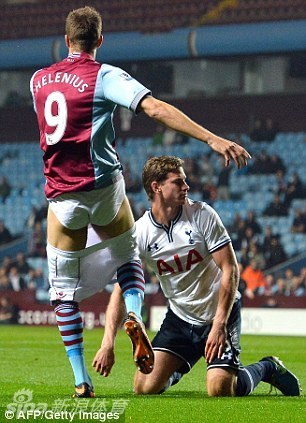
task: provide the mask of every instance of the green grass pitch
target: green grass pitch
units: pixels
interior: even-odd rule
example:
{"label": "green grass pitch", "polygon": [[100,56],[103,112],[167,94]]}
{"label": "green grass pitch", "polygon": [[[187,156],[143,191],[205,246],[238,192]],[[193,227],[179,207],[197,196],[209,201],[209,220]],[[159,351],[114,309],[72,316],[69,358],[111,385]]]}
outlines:
{"label": "green grass pitch", "polygon": [[[274,392],[269,395],[269,385],[261,383],[251,396],[242,398],[208,398],[204,381],[206,373],[204,360],[200,362],[175,386],[162,395],[144,396],[134,396],[132,390],[132,384],[135,367],[132,360],[130,340],[123,331],[119,332],[116,344],[116,363],[109,378],[104,378],[95,373],[91,367],[92,360],[100,344],[103,329],[85,330],[84,337],[86,359],[95,388],[96,399],[87,400],[87,411],[95,400],[102,411],[102,403],[108,411],[119,402],[127,404],[124,416],[119,421],[134,422],[196,423],[201,422],[263,422],[270,423],[277,422],[306,423],[306,403],[304,397],[285,397]],[[53,409],[55,403],[76,405],[71,398],[73,383],[72,373],[56,327],[1,326],[0,331],[1,336],[0,353],[1,360],[0,385],[0,422],[18,421],[65,422],[69,421],[67,415],[50,415],[36,420],[30,416],[27,420],[20,416],[9,420],[4,416],[9,404],[23,401],[15,393],[24,389],[31,391],[32,401],[36,408],[39,403],[48,404],[48,409]],[[305,337],[242,336],[241,342],[243,350],[241,358],[244,364],[249,364],[267,355],[278,355],[290,369],[299,377],[302,387],[306,385],[306,351]],[[73,418],[72,422],[81,421],[95,422],[103,421],[102,416],[99,420],[96,413],[86,420],[78,420],[78,414]]]}

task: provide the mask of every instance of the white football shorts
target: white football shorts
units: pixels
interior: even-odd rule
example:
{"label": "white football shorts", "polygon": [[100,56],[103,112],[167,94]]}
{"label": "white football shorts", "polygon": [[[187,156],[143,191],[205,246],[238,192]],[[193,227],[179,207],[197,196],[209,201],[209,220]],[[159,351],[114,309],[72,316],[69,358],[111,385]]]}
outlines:
{"label": "white football shorts", "polygon": [[62,225],[72,230],[80,229],[89,225],[89,223],[100,226],[104,226],[110,223],[116,216],[125,197],[125,182],[121,173],[112,184],[104,188],[94,190],[86,192],[75,192],[62,194],[53,199],[49,199],[49,206]]}
{"label": "white football shorts", "polygon": [[88,240],[86,248],[82,250],[74,252],[68,252],[57,249],[49,244],[47,245],[50,289],[49,292],[51,301],[75,301],[79,302],[103,290],[107,284],[117,282],[116,277],[118,268],[127,262],[133,260],[139,260],[139,256],[136,247],[136,232],[135,226],[128,231],[116,237],[101,242],[94,230],[90,226],[88,232]]}
{"label": "white football shorts", "polygon": [[[61,251],[55,262],[54,266],[49,265],[49,276],[50,288],[49,293],[51,301],[75,301],[79,302],[103,290],[108,283],[115,282],[114,277],[115,277],[118,264],[113,258],[108,248],[101,249],[101,245],[96,245],[94,249],[87,249],[73,254],[73,256],[67,252],[67,260],[72,259],[78,261],[78,265],[77,274],[73,275],[74,277],[67,278],[57,274],[57,270],[58,260],[65,260],[65,254]],[[58,250],[49,244],[47,248],[55,254]]]}

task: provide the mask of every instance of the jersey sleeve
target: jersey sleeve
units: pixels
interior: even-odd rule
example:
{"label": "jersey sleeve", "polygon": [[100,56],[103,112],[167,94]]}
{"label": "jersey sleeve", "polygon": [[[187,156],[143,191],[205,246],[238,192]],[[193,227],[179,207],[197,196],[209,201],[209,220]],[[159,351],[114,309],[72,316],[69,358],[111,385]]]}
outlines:
{"label": "jersey sleeve", "polygon": [[144,86],[126,72],[120,68],[109,65],[102,65],[100,71],[102,80],[103,94],[106,99],[111,101],[114,103],[129,109],[136,113],[137,106],[144,96],[151,94],[151,91]]}
{"label": "jersey sleeve", "polygon": [[37,113],[36,103],[34,93],[34,79],[36,75],[40,70],[37,70],[32,76],[30,80],[30,90],[32,97],[34,111]]}
{"label": "jersey sleeve", "polygon": [[203,234],[206,245],[209,252],[211,253],[223,246],[227,244],[231,241],[230,237],[219,216],[215,210],[207,204],[203,203],[202,207],[198,211],[195,217],[197,226]]}

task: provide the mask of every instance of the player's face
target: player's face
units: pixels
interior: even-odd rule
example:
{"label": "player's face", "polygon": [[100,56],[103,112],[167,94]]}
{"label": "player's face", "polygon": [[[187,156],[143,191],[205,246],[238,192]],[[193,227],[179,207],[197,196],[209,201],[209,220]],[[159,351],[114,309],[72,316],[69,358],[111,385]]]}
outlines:
{"label": "player's face", "polygon": [[167,179],[162,182],[159,187],[162,192],[164,200],[168,202],[172,205],[179,205],[184,204],[186,200],[189,187],[186,181],[186,175],[182,167],[176,172],[169,172]]}

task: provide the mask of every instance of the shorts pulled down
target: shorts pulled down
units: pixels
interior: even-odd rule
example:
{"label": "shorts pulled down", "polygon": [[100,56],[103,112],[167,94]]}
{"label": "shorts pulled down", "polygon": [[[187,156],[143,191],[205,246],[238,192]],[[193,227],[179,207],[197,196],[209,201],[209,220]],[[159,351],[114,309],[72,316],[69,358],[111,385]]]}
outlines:
{"label": "shorts pulled down", "polygon": [[136,239],[135,226],[121,235],[102,241],[97,235],[91,225],[104,226],[110,223],[115,217],[125,197],[125,183],[121,174],[114,178],[111,184],[103,188],[87,192],[66,193],[48,201],[50,207],[62,225],[72,230],[88,227],[88,241],[85,249],[77,251],[61,251],[48,243],[47,250],[49,272],[50,294],[51,301],[81,301],[102,290],[107,284],[115,282],[117,269],[124,264],[132,260],[140,260],[136,247]]}

